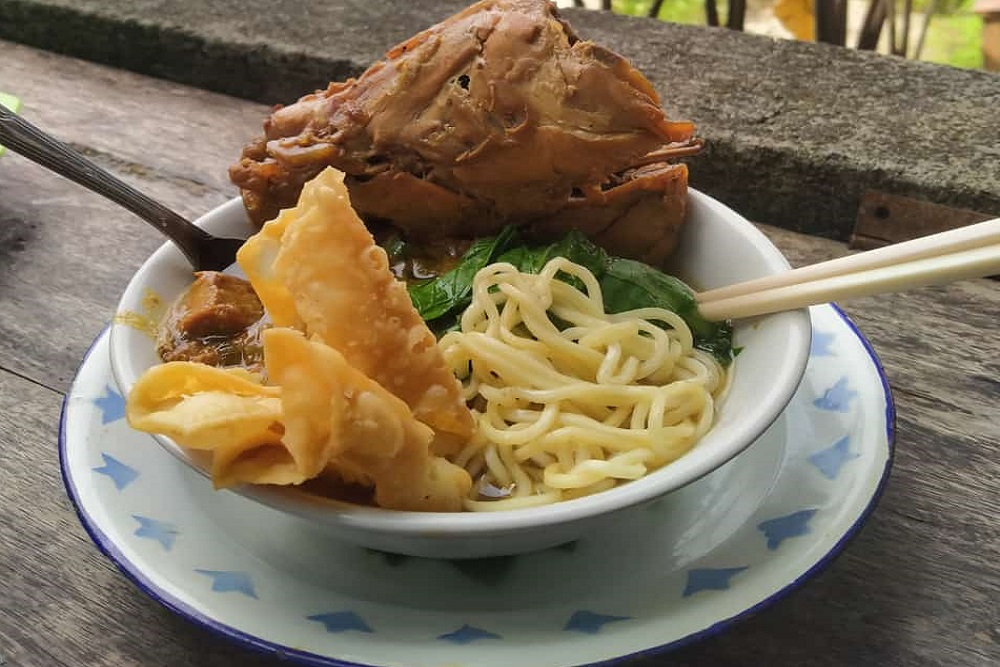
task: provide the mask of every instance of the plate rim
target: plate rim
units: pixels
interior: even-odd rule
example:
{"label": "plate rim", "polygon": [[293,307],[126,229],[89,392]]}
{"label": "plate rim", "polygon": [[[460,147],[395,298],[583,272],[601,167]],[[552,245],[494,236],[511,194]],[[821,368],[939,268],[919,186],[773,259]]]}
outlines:
{"label": "plate rim", "polygon": [[[58,451],[60,472],[66,493],[83,528],[100,552],[110,560],[120,572],[147,596],[172,612],[219,636],[256,652],[308,667],[376,667],[371,663],[360,663],[293,648],[254,635],[212,617],[158,587],[137,564],[127,558],[111,537],[107,535],[83,509],[81,499],[69,469],[67,446],[66,425],[70,399],[82,369],[111,329],[109,324],[95,338],[88,347],[71,384],[62,401],[58,431]],[[886,458],[878,480],[869,498],[851,524],[828,550],[802,573],[754,604],[705,628],[665,643],[593,662],[579,663],[573,667],[608,667],[638,658],[664,654],[723,633],[744,619],[781,601],[828,567],[838,558],[870,517],[882,497],[894,463],[896,428],[896,409],[890,385],[883,366],[872,345],[846,313],[837,304],[827,304],[859,342],[872,363],[885,401]]]}

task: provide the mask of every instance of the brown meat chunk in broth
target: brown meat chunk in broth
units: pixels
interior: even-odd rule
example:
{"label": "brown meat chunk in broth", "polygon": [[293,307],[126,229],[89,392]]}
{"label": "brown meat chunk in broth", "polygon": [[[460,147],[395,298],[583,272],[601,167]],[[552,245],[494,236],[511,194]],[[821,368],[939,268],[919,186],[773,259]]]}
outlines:
{"label": "brown meat chunk in broth", "polygon": [[194,282],[172,305],[160,325],[157,338],[157,352],[164,361],[193,361],[215,366],[242,366],[254,369],[260,365],[259,331],[264,315],[264,308],[249,282],[238,277],[218,272],[205,271],[196,273]]}

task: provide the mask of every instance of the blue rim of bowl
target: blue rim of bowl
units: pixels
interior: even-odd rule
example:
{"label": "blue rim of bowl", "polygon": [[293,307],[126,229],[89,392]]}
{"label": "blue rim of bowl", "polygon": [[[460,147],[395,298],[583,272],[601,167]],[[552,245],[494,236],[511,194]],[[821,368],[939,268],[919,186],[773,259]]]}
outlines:
{"label": "blue rim of bowl", "polygon": [[[120,571],[148,596],[171,611],[214,633],[260,653],[308,667],[374,667],[370,664],[352,662],[291,648],[260,638],[218,621],[202,613],[159,588],[132,562],[128,560],[109,537],[102,532],[82,507],[68,468],[66,452],[66,423],[69,393],[63,399],[59,425],[59,463],[64,486],[83,527],[100,551],[111,560]],[[886,403],[885,414],[886,422],[887,458],[878,483],[867,505],[831,549],[802,574],[759,602],[732,616],[717,622],[706,628],[670,642],[596,662],[578,664],[573,667],[607,667],[637,658],[663,654],[723,633],[740,621],[782,600],[829,566],[839,556],[869,518],[880,500],[890,475],[895,451],[896,413],[890,386],[883,367],[874,349],[851,319],[835,304],[830,305],[861,343],[871,360],[879,377]],[[91,355],[99,340],[109,332],[105,329],[87,349],[81,367]]]}

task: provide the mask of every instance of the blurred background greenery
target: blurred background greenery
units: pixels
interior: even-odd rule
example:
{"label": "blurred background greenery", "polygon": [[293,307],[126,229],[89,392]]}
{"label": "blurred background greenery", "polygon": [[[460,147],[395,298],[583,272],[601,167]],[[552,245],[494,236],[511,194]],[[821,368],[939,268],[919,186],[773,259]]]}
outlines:
{"label": "blurred background greenery", "polygon": [[[920,60],[965,68],[983,68],[982,39],[982,18],[971,10],[975,0],[912,0],[910,51],[918,41],[919,33],[923,26],[925,13],[933,7],[933,11],[919,57]],[[811,23],[812,0],[747,0],[745,31],[779,37],[807,37],[795,34],[796,18]],[[659,16],[662,20],[690,24],[706,24],[705,0],[664,0]],[[860,27],[868,6],[868,0],[850,0],[848,11],[848,47],[857,41],[850,36]],[[640,16],[648,15],[653,0],[612,0],[612,9],[619,13]],[[888,53],[887,40],[888,27],[884,25],[878,52]],[[725,23],[726,1],[718,0],[721,23]],[[902,16],[905,2],[897,2],[897,15]],[[901,32],[902,18],[897,23]]]}

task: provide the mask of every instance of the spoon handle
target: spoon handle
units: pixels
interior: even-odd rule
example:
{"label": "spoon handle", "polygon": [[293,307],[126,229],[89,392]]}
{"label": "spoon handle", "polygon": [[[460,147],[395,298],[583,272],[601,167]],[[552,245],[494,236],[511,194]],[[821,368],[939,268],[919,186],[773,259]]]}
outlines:
{"label": "spoon handle", "polygon": [[41,165],[117,203],[131,211],[173,240],[190,262],[197,267],[199,259],[199,243],[209,238],[209,234],[186,219],[117,178],[60,141],[42,131],[0,104],[0,144]]}

